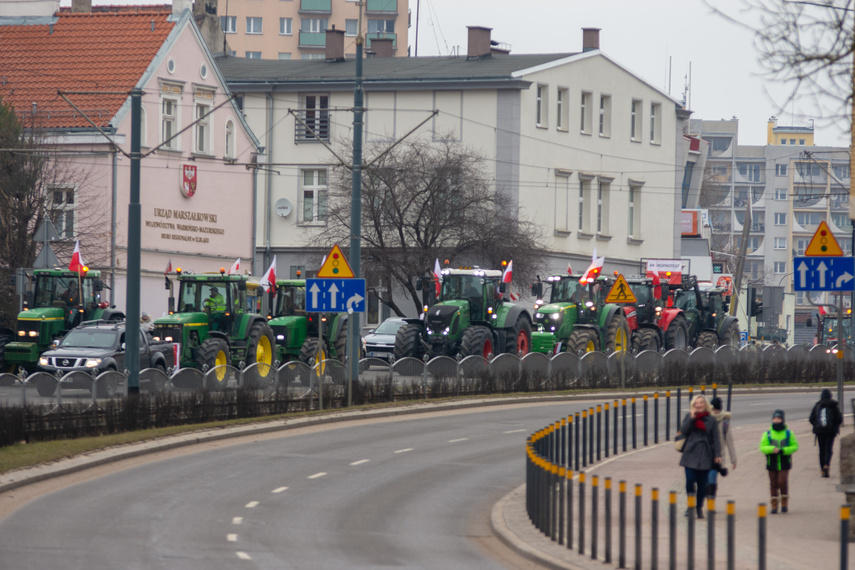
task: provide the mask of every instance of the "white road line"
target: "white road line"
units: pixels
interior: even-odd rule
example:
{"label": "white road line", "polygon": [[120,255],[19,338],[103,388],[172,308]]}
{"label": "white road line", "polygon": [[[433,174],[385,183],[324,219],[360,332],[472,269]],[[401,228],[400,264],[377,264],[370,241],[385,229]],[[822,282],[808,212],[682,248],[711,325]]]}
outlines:
{"label": "white road line", "polygon": [[351,463],[348,465],[355,466],[360,465],[366,463],[370,461],[369,459],[363,459]]}
{"label": "white road line", "polygon": [[280,487],[271,491],[272,493],[277,494],[282,492],[288,489],[288,487]]}
{"label": "white road line", "polygon": [[773,402],[763,402],[761,403],[756,403],[744,404],[747,406],[769,406],[773,405]]}
{"label": "white road line", "polygon": [[238,538],[238,535],[236,534],[228,534],[227,536],[227,540],[230,542],[236,542]]}
{"label": "white road line", "polygon": [[237,557],[243,560],[252,560],[251,556],[245,552],[241,551],[237,551],[236,553]]}
{"label": "white road line", "polygon": [[235,525],[241,525],[243,521],[243,517],[234,517],[232,520],[232,524]]}
{"label": "white road line", "polygon": [[245,505],[245,508],[251,509],[254,508],[259,505],[259,502],[257,501],[251,501]]}
{"label": "white road line", "polygon": [[397,453],[396,454],[408,452],[413,450],[413,448],[404,448],[406,449],[397,450],[393,453]]}
{"label": "white road line", "polygon": [[327,475],[327,473],[325,472],[320,472],[318,473],[317,473],[308,477],[310,479],[314,479],[322,477]]}
{"label": "white road line", "polygon": [[459,438],[457,439],[449,440],[449,443],[454,443],[459,442],[466,441],[470,438]]}
{"label": "white road line", "polygon": [[527,431],[524,429],[519,429],[515,430],[505,431],[502,433],[506,434],[509,434],[522,432]]}

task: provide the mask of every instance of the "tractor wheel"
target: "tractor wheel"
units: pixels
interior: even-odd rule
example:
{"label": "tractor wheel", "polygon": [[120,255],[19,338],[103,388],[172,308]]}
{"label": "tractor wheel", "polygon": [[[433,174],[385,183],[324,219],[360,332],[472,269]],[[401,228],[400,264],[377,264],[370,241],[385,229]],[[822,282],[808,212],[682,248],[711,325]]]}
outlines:
{"label": "tractor wheel", "polygon": [[396,361],[406,357],[411,357],[421,359],[424,353],[421,341],[421,333],[422,327],[417,324],[406,324],[399,329],[396,334],[394,349],[394,356]]}
{"label": "tractor wheel", "polygon": [[344,363],[346,359],[347,349],[347,331],[348,325],[347,321],[343,321],[341,325],[334,343],[334,348],[336,353],[336,357],[340,362]]}
{"label": "tractor wheel", "polygon": [[738,348],[740,343],[740,334],[738,321],[734,320],[719,337],[719,345],[724,346],[730,346]]}
{"label": "tractor wheel", "polygon": [[275,359],[275,336],[270,326],[266,322],[258,321],[250,328],[247,349],[246,364],[250,365],[258,363],[257,374],[259,378],[267,378],[273,371],[273,362]]}
{"label": "tractor wheel", "polygon": [[633,349],[637,352],[648,350],[658,351],[660,347],[660,339],[658,331],[652,328],[642,328],[637,331],[633,337],[632,342]]}
{"label": "tractor wheel", "polygon": [[318,337],[314,336],[310,337],[307,337],[302,346],[300,352],[299,359],[303,362],[310,366],[313,366],[320,363],[328,358],[328,354],[324,346],[319,343]]}
{"label": "tractor wheel", "polygon": [[216,370],[208,388],[212,390],[216,390],[225,388],[227,376],[227,370],[222,366],[230,364],[230,353],[228,343],[221,338],[211,337],[204,341],[197,351],[197,362],[201,370],[207,365],[206,373],[216,367]]}
{"label": "tractor wheel", "polygon": [[531,324],[524,316],[520,316],[515,326],[507,330],[506,344],[504,352],[522,357],[529,353],[531,349]]}
{"label": "tractor wheel", "polygon": [[572,352],[578,355],[589,352],[593,352],[599,350],[598,336],[594,330],[586,328],[578,328],[573,330],[567,342],[567,348],[568,352]]}
{"label": "tractor wheel", "polygon": [[718,346],[718,339],[717,335],[713,332],[708,331],[704,331],[699,334],[697,342],[697,347],[704,347],[713,350]]}
{"label": "tractor wheel", "polygon": [[629,350],[631,334],[627,320],[623,313],[617,312],[609,323],[605,335],[605,348],[607,352],[624,352]]}
{"label": "tractor wheel", "polygon": [[493,348],[492,335],[490,329],[484,326],[476,326],[467,327],[463,332],[460,351],[462,356],[465,357],[472,355],[477,355],[482,356],[489,361],[493,354]]}
{"label": "tractor wheel", "polygon": [[667,350],[675,349],[684,350],[688,350],[688,326],[685,318],[681,315],[674,318],[665,333],[665,342]]}

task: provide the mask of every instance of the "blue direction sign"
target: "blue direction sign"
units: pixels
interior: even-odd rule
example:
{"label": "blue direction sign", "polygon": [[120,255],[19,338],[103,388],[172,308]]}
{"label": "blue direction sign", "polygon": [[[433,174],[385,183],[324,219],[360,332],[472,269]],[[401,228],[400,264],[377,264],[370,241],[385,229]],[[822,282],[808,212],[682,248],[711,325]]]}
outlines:
{"label": "blue direction sign", "polygon": [[851,257],[794,257],[794,289],[798,291],[855,291],[855,258]]}
{"label": "blue direction sign", "polygon": [[366,288],[365,279],[356,279],[352,278],[340,279],[328,278],[324,279],[306,279],[306,304],[307,312],[365,312],[365,300]]}

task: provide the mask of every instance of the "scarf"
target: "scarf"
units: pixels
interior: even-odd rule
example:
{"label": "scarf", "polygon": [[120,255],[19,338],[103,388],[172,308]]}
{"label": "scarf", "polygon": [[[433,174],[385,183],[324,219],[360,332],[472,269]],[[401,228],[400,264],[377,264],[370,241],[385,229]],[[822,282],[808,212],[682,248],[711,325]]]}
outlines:
{"label": "scarf", "polygon": [[695,421],[694,426],[701,431],[705,431],[705,427],[704,418],[710,414],[707,412],[701,412],[695,417]]}

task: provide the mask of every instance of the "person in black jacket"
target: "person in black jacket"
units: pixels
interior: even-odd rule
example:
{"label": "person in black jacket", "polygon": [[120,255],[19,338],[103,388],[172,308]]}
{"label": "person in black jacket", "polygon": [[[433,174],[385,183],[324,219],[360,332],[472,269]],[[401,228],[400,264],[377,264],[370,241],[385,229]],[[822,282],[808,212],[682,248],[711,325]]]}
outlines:
{"label": "person in black jacket", "polygon": [[[696,510],[698,518],[703,518],[703,503],[706,496],[709,471],[721,463],[721,446],[720,433],[716,426],[716,421],[711,414],[710,404],[704,395],[698,395],[692,401],[689,412],[683,419],[680,431],[686,438],[680,463],[685,469],[687,494],[697,496]],[[687,508],[686,517],[692,513]]]}
{"label": "person in black jacket", "polygon": [[810,415],[809,420],[813,427],[813,432],[819,447],[819,460],[822,476],[828,479],[834,441],[843,422],[843,417],[838,402],[832,398],[831,390],[826,388],[822,390],[820,399],[815,405]]}

